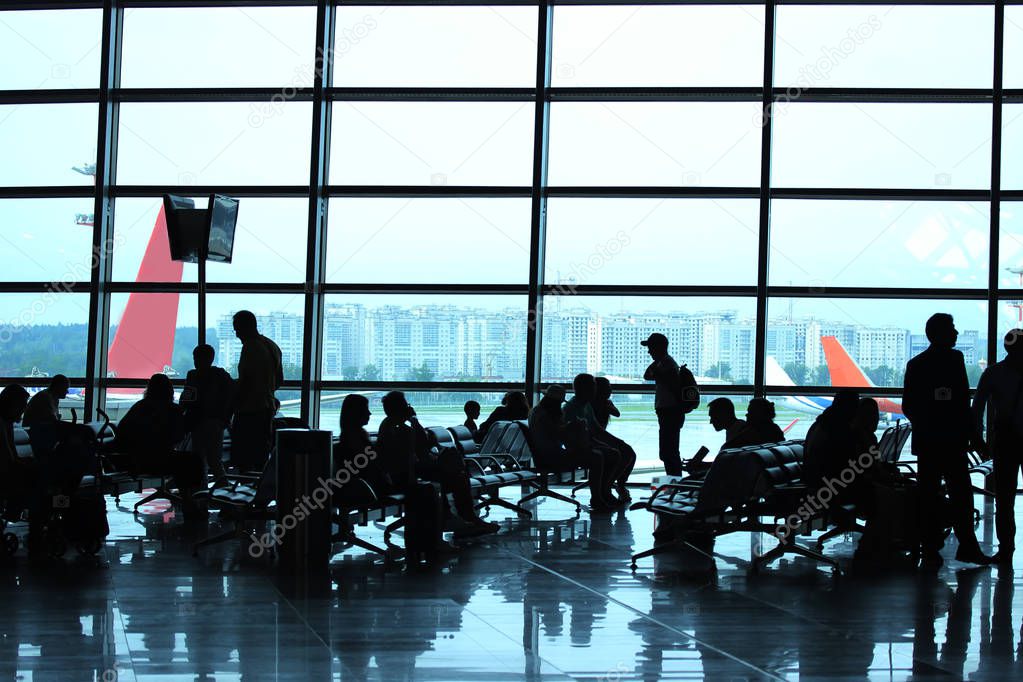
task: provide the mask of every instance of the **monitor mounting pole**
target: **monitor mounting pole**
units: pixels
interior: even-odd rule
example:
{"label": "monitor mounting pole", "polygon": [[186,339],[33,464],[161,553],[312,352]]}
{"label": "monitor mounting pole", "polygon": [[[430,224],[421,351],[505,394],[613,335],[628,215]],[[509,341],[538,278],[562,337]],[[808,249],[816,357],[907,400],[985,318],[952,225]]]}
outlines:
{"label": "monitor mounting pole", "polygon": [[[206,343],[206,264],[208,252],[208,244],[209,234],[207,233],[206,238],[202,240],[198,262],[198,337],[197,344],[202,345]],[[209,210],[213,210],[211,205]]]}

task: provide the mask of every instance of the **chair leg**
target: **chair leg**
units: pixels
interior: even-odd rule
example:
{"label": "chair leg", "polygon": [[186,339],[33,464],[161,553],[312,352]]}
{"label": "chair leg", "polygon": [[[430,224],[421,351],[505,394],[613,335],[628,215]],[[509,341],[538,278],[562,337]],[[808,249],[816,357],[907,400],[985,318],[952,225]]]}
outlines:
{"label": "chair leg", "polygon": [[367,541],[360,538],[353,533],[349,537],[348,539],[351,544],[386,557],[388,554],[388,550],[377,546]]}
{"label": "chair leg", "polygon": [[779,545],[767,552],[754,558],[750,566],[750,572],[757,573],[760,567],[765,566],[786,553],[792,553],[831,566],[836,573],[841,574],[841,567],[837,561],[818,552],[802,546],[791,539],[781,539]]}
{"label": "chair leg", "polygon": [[680,540],[673,540],[656,546],[650,549],[633,555],[631,561],[631,569],[634,570],[637,568],[637,560],[663,553],[669,550],[680,546]]}
{"label": "chair leg", "polygon": [[[353,527],[349,525],[342,525],[339,531],[331,536],[331,543],[339,543],[350,546],[356,546],[369,551],[380,554],[387,557],[389,552],[388,550],[375,545],[361,538],[356,535]],[[388,547],[395,549],[402,549],[394,545],[388,543]],[[385,534],[385,541],[387,537]]]}
{"label": "chair leg", "polygon": [[133,510],[137,511],[139,507],[151,501],[158,499],[164,499],[174,504],[179,504],[183,501],[181,496],[171,492],[163,486],[160,486],[151,494],[139,501],[135,504]]}
{"label": "chair leg", "polygon": [[785,544],[783,543],[762,554],[754,557],[750,565],[750,572],[755,573],[759,572],[760,566],[765,566],[781,556],[785,553]]}
{"label": "chair leg", "polygon": [[478,509],[491,506],[497,506],[514,511],[519,515],[526,518],[532,518],[532,512],[524,508],[520,505],[509,502],[495,495],[489,495],[482,499],[476,507]]}
{"label": "chair leg", "polygon": [[847,532],[852,532],[856,530],[843,525],[839,525],[827,531],[818,538],[815,543],[818,550],[821,550],[826,542]]}
{"label": "chair leg", "polygon": [[518,504],[522,505],[529,501],[542,497],[547,497],[573,504],[578,511],[582,508],[582,504],[578,501],[572,498],[553,491],[546,487],[542,488],[539,487],[531,493],[520,499]]}
{"label": "chair leg", "polygon": [[589,483],[588,481],[582,481],[574,486],[571,493],[571,497],[575,498],[577,492],[588,487]]}
{"label": "chair leg", "polygon": [[403,548],[391,542],[391,537],[394,532],[406,525],[406,520],[404,516],[387,525],[384,530],[384,540],[385,544],[389,549],[402,550]]}

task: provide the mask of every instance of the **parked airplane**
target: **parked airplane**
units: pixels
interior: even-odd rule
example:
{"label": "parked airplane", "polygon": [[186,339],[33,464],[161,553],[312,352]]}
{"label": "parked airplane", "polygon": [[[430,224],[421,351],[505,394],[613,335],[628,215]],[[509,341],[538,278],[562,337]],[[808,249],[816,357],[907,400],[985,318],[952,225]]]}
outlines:
{"label": "parked airplane", "polygon": [[[876,387],[851,357],[835,336],[824,336],[820,339],[833,386],[867,389]],[[795,410],[812,414],[819,413],[831,405],[833,399],[829,396],[787,396],[782,403]],[[790,378],[774,357],[768,355],[766,366],[766,383],[772,386],[796,386],[795,382]],[[900,401],[879,397],[876,400],[882,417],[890,421],[904,418]]]}

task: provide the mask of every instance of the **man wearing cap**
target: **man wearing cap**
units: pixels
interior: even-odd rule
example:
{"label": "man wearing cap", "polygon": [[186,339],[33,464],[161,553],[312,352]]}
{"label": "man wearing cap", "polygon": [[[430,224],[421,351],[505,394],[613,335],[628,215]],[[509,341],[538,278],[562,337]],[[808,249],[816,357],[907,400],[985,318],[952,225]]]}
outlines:
{"label": "man wearing cap", "polygon": [[681,476],[683,472],[679,449],[680,431],[684,423],[685,413],[677,394],[679,379],[679,367],[675,360],[668,354],[668,339],[664,334],[654,332],[640,344],[646,347],[653,361],[644,373],[644,380],[655,382],[655,411],[657,416],[659,429],[659,457],[664,464],[665,472],[670,476]]}

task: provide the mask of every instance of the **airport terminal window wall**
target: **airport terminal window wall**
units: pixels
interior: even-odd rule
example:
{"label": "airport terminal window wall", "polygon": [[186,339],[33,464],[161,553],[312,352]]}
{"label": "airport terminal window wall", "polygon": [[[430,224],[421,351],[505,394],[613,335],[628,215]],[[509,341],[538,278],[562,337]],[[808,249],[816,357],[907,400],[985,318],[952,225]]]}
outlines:
{"label": "airport terminal window wall", "polygon": [[[0,232],[8,256],[0,273],[0,377],[38,385],[55,372],[71,374],[84,410],[130,404],[147,375],[164,369],[181,381],[197,339],[204,335],[229,369],[238,361],[230,314],[248,307],[285,352],[285,410],[336,430],[338,400],[348,392],[405,389],[434,421],[456,423],[463,401],[474,396],[488,409],[509,388],[535,391],[585,370],[612,378],[627,409],[618,429],[645,443],[650,396],[639,339],[658,329],[713,393],[734,396],[741,407],[753,393],[777,395],[787,421],[808,419],[798,408],[850,376],[832,377],[827,350],[845,349],[877,395],[898,395],[905,360],[923,346],[923,322],[933,310],[953,312],[972,380],[1001,352],[998,338],[1023,320],[1023,9],[1017,1],[960,4],[533,2],[252,2],[8,2],[0,15]],[[242,199],[233,264],[208,266],[208,295],[199,297],[196,266],[169,262],[159,196],[168,191],[203,201],[214,190]],[[702,429],[688,429],[691,450],[712,437]]]}

